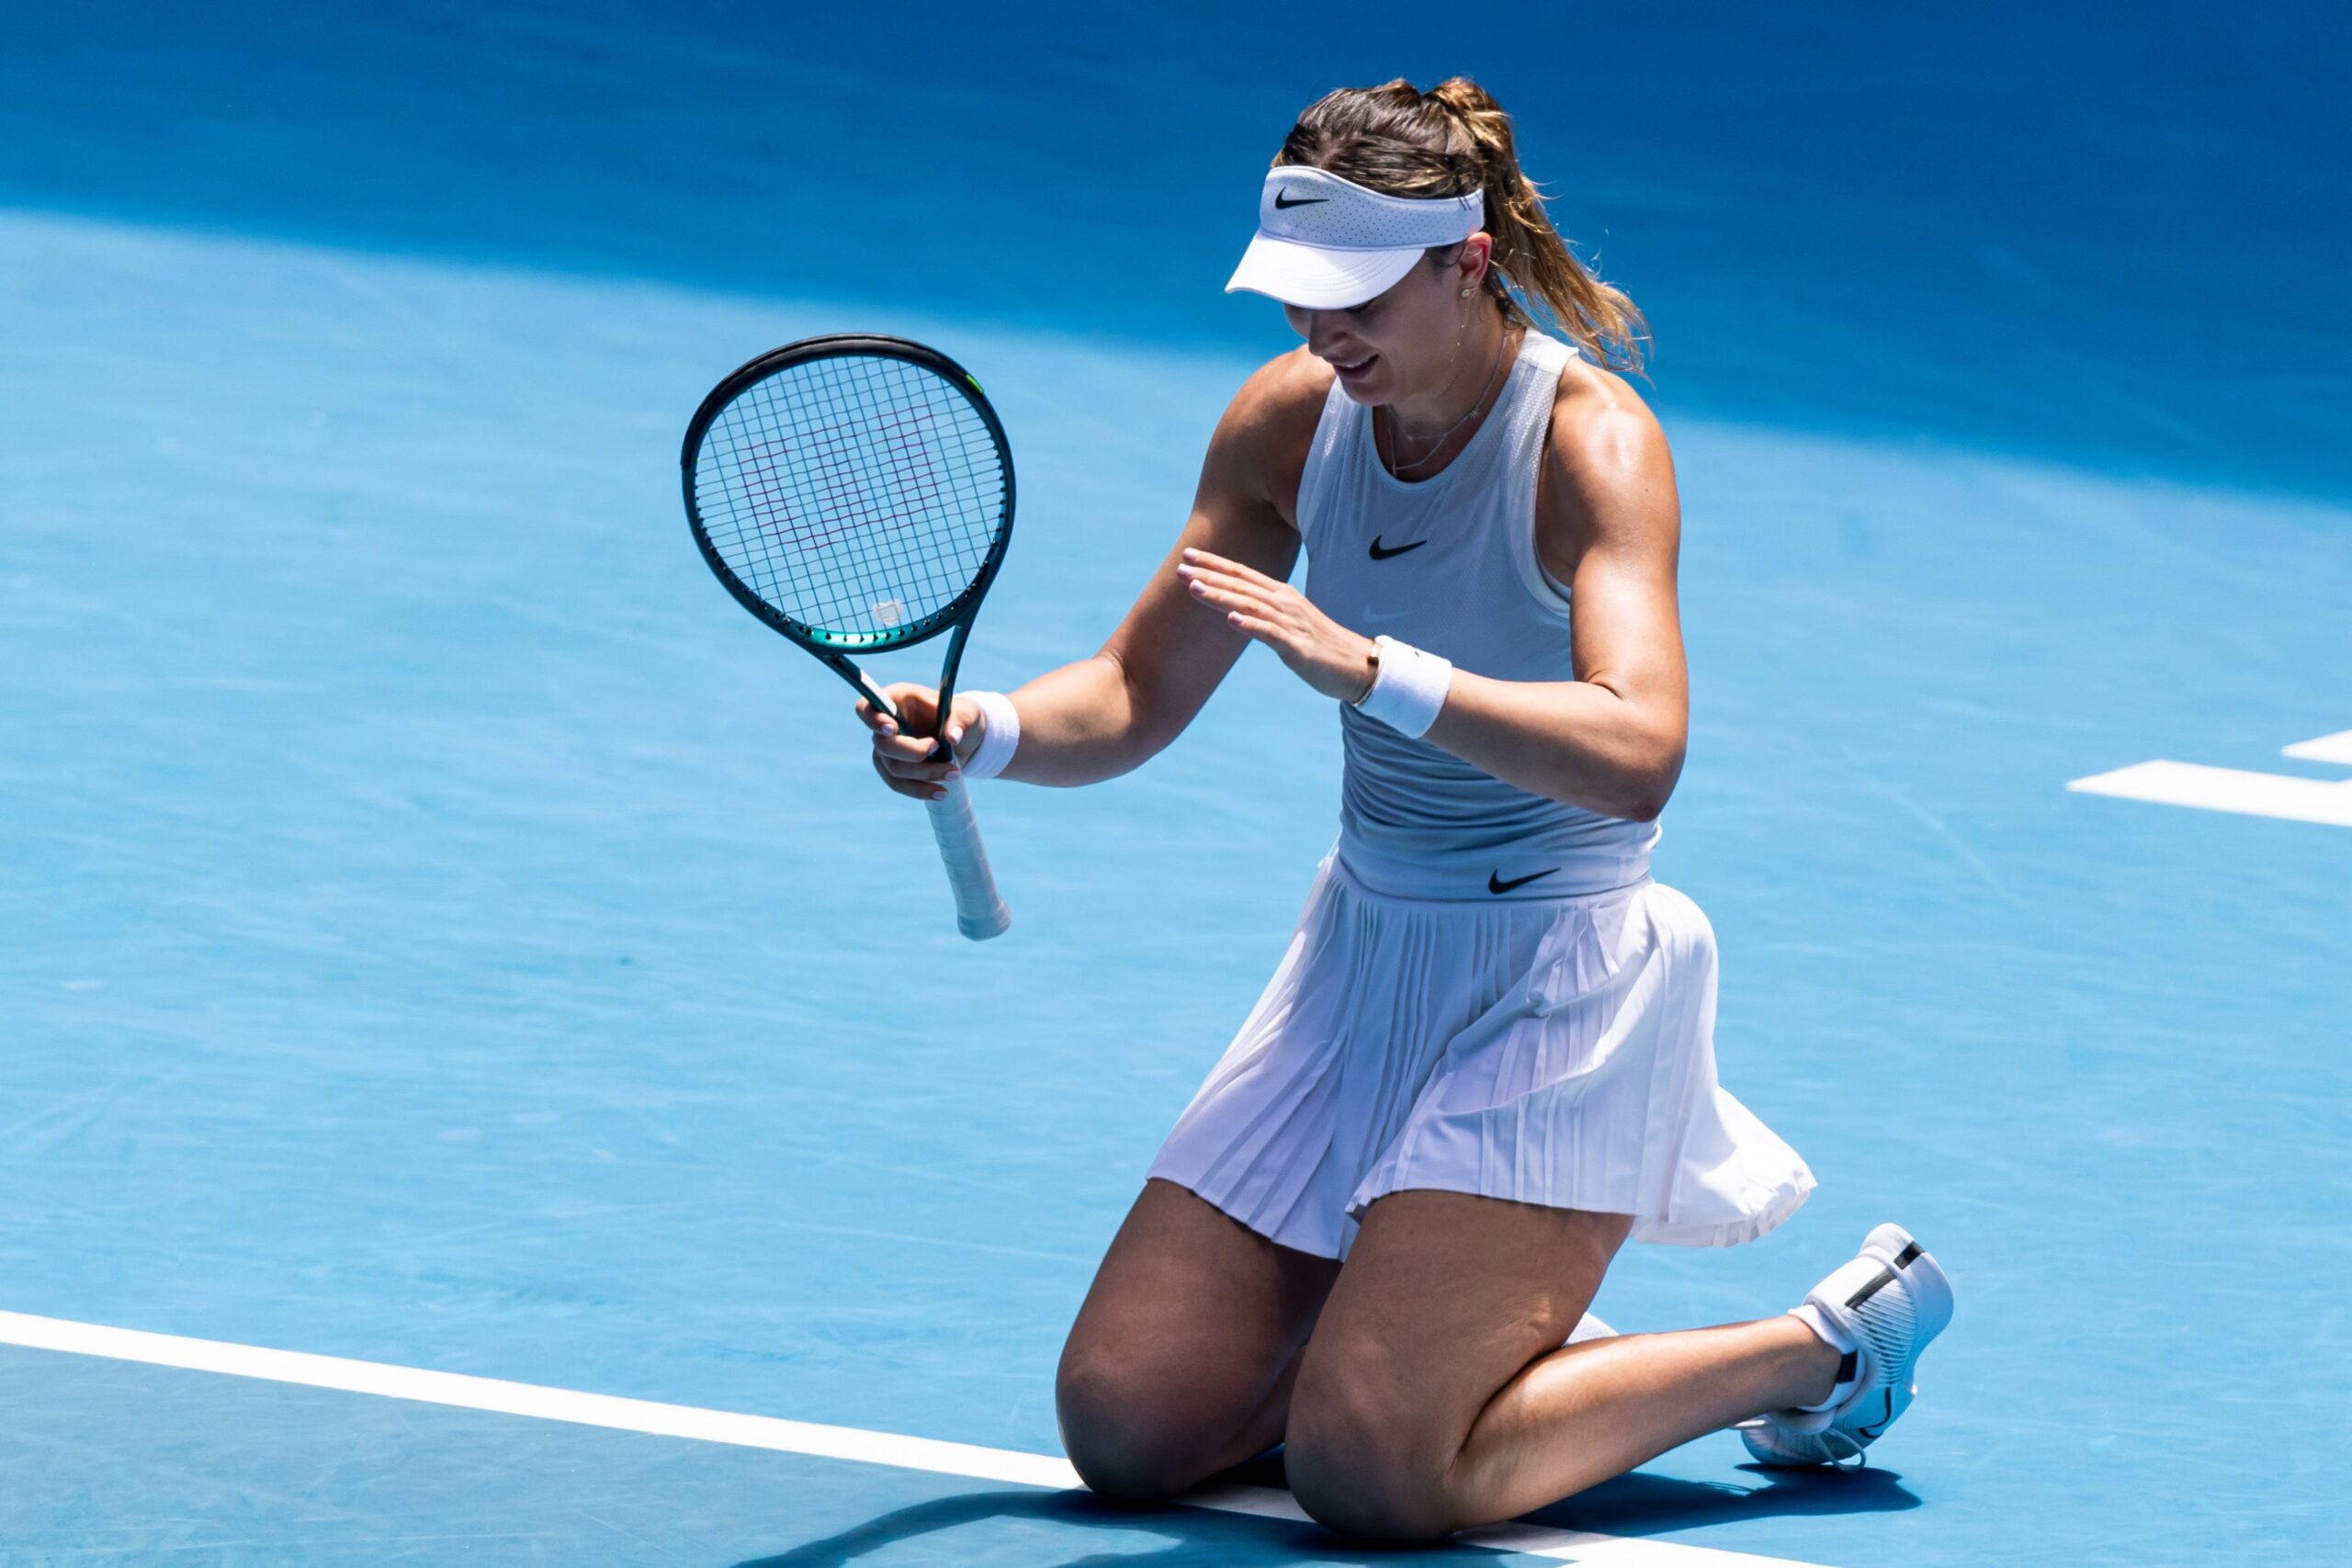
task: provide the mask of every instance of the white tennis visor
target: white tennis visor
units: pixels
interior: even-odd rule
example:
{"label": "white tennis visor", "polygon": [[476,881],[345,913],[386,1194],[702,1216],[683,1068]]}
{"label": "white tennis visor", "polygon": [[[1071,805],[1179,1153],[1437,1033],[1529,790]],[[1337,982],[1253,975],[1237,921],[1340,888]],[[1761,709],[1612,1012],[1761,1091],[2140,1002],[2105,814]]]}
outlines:
{"label": "white tennis visor", "polygon": [[1258,230],[1225,291],[1255,291],[1298,307],[1317,310],[1349,309],[1369,300],[1401,280],[1428,248],[1456,243],[1480,229],[1484,214],[1483,191],[1440,198],[1408,198],[1375,192],[1326,171],[1304,165],[1279,165],[1268,172],[1261,193]]}

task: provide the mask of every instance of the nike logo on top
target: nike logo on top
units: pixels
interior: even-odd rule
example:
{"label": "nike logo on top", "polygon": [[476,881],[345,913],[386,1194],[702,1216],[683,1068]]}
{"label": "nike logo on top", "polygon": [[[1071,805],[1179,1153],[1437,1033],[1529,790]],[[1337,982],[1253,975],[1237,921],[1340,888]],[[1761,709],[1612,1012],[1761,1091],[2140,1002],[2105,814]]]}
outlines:
{"label": "nike logo on top", "polygon": [[1277,209],[1285,209],[1301,205],[1317,204],[1326,202],[1331,198],[1300,198],[1291,197],[1286,190],[1277,192],[1273,204]]}
{"label": "nike logo on top", "polygon": [[1403,546],[1392,547],[1385,547],[1376,535],[1370,546],[1370,558],[1375,561],[1387,559],[1420,547],[1430,541],[1426,539],[1415,541]]}
{"label": "nike logo on top", "polygon": [[1498,873],[1490,873],[1487,887],[1490,894],[1500,895],[1539,879],[1555,874],[1558,868],[1549,868],[1543,871],[1506,881],[1499,878]]}

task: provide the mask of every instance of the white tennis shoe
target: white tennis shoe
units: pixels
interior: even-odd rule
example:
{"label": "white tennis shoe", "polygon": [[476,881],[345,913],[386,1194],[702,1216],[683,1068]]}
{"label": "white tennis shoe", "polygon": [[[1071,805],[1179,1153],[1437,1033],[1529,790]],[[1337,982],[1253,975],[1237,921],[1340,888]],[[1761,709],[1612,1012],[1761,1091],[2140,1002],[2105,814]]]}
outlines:
{"label": "white tennis shoe", "polygon": [[1828,1411],[1776,1411],[1736,1425],[1744,1443],[1756,1461],[1772,1466],[1834,1465],[1855,1460],[1907,1409],[1916,1394],[1915,1371],[1920,1353],[1950,1322],[1953,1309],[1952,1287],[1938,1262],[1902,1227],[1887,1223],[1871,1232],[1858,1256],[1827,1277],[1805,1299],[1837,1324],[1856,1344],[1852,1394]]}

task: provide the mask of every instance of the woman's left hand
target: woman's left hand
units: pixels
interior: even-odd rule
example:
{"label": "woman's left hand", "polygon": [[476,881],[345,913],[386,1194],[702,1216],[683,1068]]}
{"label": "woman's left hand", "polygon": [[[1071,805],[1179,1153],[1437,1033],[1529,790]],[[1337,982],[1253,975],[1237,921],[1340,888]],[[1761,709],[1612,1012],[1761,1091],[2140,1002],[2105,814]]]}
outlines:
{"label": "woman's left hand", "polygon": [[1314,690],[1328,697],[1352,703],[1371,685],[1373,640],[1331,621],[1295,589],[1237,561],[1197,549],[1184,549],[1177,572],[1195,599],[1225,615],[1228,624],[1268,647]]}

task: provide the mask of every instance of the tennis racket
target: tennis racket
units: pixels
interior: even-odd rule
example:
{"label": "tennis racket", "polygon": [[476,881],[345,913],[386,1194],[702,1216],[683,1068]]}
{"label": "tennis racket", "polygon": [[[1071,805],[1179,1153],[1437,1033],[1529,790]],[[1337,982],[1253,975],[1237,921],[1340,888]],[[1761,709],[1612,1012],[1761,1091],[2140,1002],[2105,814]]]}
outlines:
{"label": "tennis racket", "polygon": [[[967,635],[1005,552],[1014,512],[1014,474],[1001,423],[974,378],[948,356],[916,342],[879,335],[842,334],[804,339],[759,356],[723,379],[705,399],[687,429],[682,457],[684,505],[695,542],[711,570],[743,608],[831,668],[880,712],[899,716],[850,658],[910,647],[946,633],[936,713],[944,725]],[[1005,931],[1011,917],[995,886],[964,781],[945,781],[945,798],[926,803],[966,937],[981,941]],[[950,750],[934,729],[932,761],[945,761]]]}

